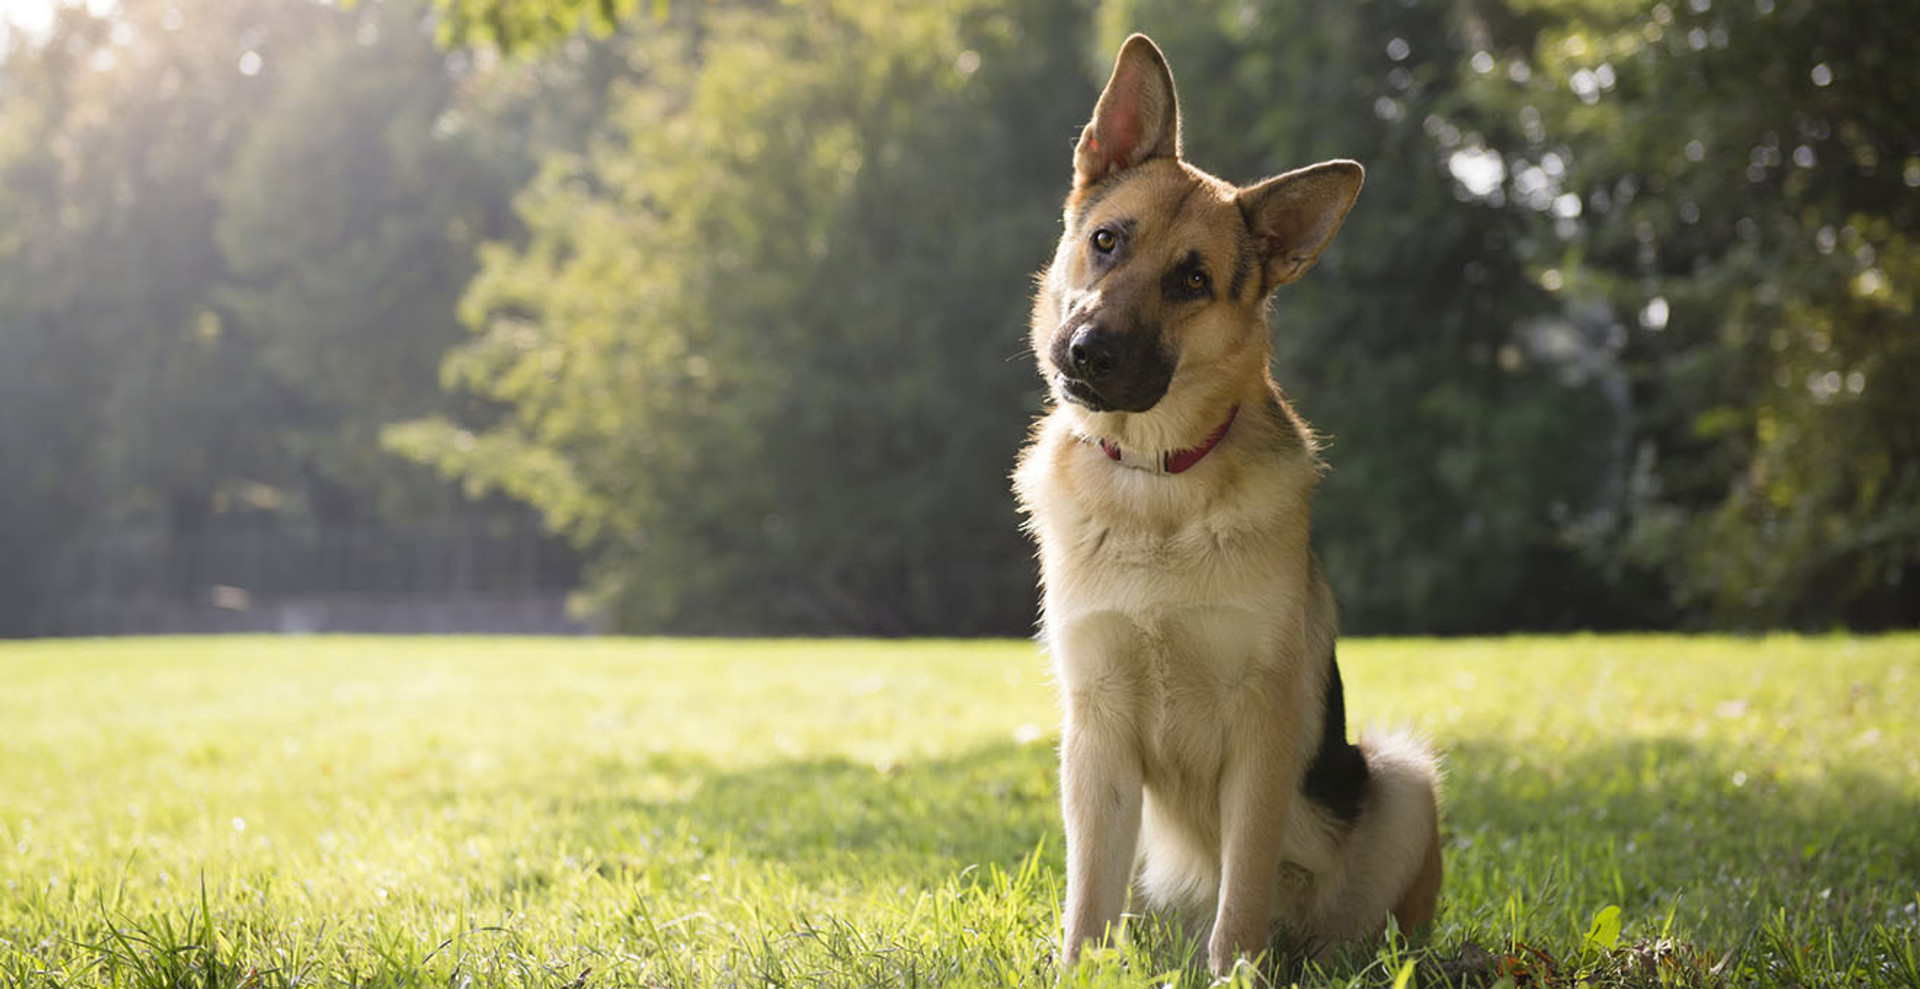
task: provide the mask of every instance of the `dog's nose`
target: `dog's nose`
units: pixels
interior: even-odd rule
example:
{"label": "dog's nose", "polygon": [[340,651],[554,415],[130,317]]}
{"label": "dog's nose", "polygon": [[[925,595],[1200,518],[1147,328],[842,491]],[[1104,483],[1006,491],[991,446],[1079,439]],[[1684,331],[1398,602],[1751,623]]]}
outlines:
{"label": "dog's nose", "polygon": [[1104,379],[1113,372],[1115,365],[1115,341],[1113,335],[1098,325],[1091,325],[1079,329],[1072,338],[1068,348],[1068,354],[1071,370],[1076,377],[1090,382]]}

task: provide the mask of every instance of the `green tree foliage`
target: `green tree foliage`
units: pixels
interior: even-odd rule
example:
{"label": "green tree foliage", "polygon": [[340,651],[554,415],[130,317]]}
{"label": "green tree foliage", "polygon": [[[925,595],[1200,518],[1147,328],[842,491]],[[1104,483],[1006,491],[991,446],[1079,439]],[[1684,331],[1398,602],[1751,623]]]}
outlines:
{"label": "green tree foliage", "polygon": [[1587,353],[1556,354],[1536,338],[1543,324],[1573,333],[1554,299],[1529,277],[1529,260],[1543,249],[1525,216],[1464,196],[1450,169],[1453,154],[1479,138],[1484,111],[1463,92],[1476,37],[1487,29],[1443,5],[1284,2],[1242,6],[1198,18],[1187,3],[1115,2],[1102,11],[1109,48],[1128,30],[1148,30],[1166,47],[1182,89],[1186,145],[1199,162],[1242,182],[1331,157],[1356,157],[1369,169],[1366,187],[1328,255],[1312,275],[1276,295],[1277,377],[1328,440],[1331,471],[1316,500],[1316,539],[1350,627],[1376,631],[1463,631],[1612,623],[1623,617],[1561,533],[1568,521],[1589,510],[1607,462],[1608,414],[1597,380],[1570,361]]}
{"label": "green tree foliage", "polygon": [[1051,245],[1072,132],[1094,95],[1079,59],[1085,12],[1070,5],[844,3],[798,9],[676,8],[674,25],[635,40],[643,70],[591,153],[555,162],[520,200],[529,245],[491,248],[466,304],[479,335],[450,358],[446,373],[463,386],[513,407],[512,415],[482,431],[444,420],[418,422],[391,434],[395,447],[540,505],[581,543],[599,547],[599,590],[624,628],[714,631],[1015,631],[1030,621],[1031,573],[1004,478],[1039,390],[1022,348],[1027,279]]}
{"label": "green tree foliage", "polygon": [[[136,556],[170,570],[211,523],[244,515],[265,520],[407,519],[448,500],[445,481],[379,448],[378,428],[397,418],[459,406],[437,390],[440,354],[460,333],[453,306],[475,269],[475,244],[508,229],[510,195],[533,171],[531,136],[566,132],[527,107],[527,69],[486,75],[439,50],[424,27],[425,2],[366,3],[347,13],[318,3],[125,0],[104,17],[64,8],[44,38],[16,44],[0,63],[0,561],[0,633],[45,630],[68,604],[107,582],[185,592],[188,573],[111,573]],[[480,127],[461,114],[466,88],[484,112]]]}
{"label": "green tree foliage", "polygon": [[0,69],[0,631],[17,631],[85,583],[97,543],[135,530],[184,534],[232,512],[284,518],[414,518],[456,497],[419,464],[534,506],[596,560],[592,587],[619,627],[652,631],[1021,632],[1032,614],[1032,570],[1004,479],[1042,390],[1023,343],[1029,280],[1056,237],[1072,142],[1124,33],[1149,30],[1174,61],[1195,161],[1242,182],[1330,156],[1363,160],[1369,185],[1321,269],[1277,297],[1277,376],[1331,443],[1316,535],[1354,630],[1455,632],[1591,626],[1909,624],[1920,564],[1920,339],[1914,331],[1920,77],[1908,69],[1920,8],[1847,0],[1642,0],[1181,4],[1161,0],[694,2],[616,0],[364,0],[356,5],[255,0],[122,0],[103,18],[66,8],[45,39],[15,44]]}
{"label": "green tree foliage", "polygon": [[1606,304],[1622,315],[1621,361],[1632,379],[1632,407],[1624,423],[1632,470],[1617,492],[1611,522],[1591,534],[1597,557],[1655,573],[1691,623],[1759,627],[1912,623],[1920,566],[1920,346],[1913,306],[1920,275],[1920,79],[1911,66],[1920,10],[1912,4],[1689,1],[1545,7],[1554,18],[1529,49],[1510,52],[1540,70],[1527,77],[1489,72],[1483,100],[1531,122],[1512,149],[1508,166],[1523,175],[1549,156],[1570,164],[1567,175],[1546,174],[1531,198],[1555,217],[1567,271],[1567,305]]}
{"label": "green tree foliage", "polygon": [[[0,580],[15,585],[0,603],[0,625],[14,625],[51,604],[85,563],[92,538],[108,526],[132,517],[190,520],[207,509],[210,479],[235,476],[236,465],[258,455],[262,437],[247,427],[243,411],[262,403],[242,343],[223,337],[207,294],[225,268],[211,233],[216,211],[214,182],[268,95],[269,79],[239,71],[244,52],[255,69],[314,26],[315,8],[284,10],[275,2],[205,3],[179,7],[129,0],[110,21],[65,7],[44,44],[10,51],[3,67],[4,102],[0,104],[0,417],[0,541],[9,559]],[[200,44],[181,43],[189,24]]]}
{"label": "green tree foliage", "polygon": [[[458,46],[489,46],[512,52],[536,51],[556,44],[583,30],[604,38],[641,7],[640,0],[436,0],[435,6],[440,14],[438,36],[446,44]],[[667,0],[647,0],[646,6],[656,21],[665,21],[672,6]]]}
{"label": "green tree foliage", "polygon": [[[1370,631],[1891,620],[1913,567],[1913,481],[1909,272],[1910,80],[1874,94],[1906,25],[1884,10],[1846,17],[1811,7],[1620,6],[1253,3],[1199,13],[1187,5],[1113,0],[1092,10],[1092,34],[1077,34],[1079,11],[1048,12],[1049,34],[969,35],[984,8],[696,7],[641,29],[645,68],[594,154],[555,163],[521,200],[531,243],[495,248],[467,303],[479,336],[447,364],[459,384],[514,410],[492,429],[422,421],[390,436],[402,450],[541,505],[585,545],[603,547],[601,586],[631,628],[874,629],[1011,627],[1024,557],[1003,542],[1004,500],[973,483],[1002,469],[1012,427],[995,425],[1009,395],[1036,396],[1024,362],[977,366],[980,339],[1011,340],[1019,311],[991,302],[1044,251],[1032,223],[1060,193],[1048,152],[1032,136],[1070,136],[1118,38],[1144,28],[1169,50],[1186,95],[1187,144],[1204,164],[1244,181],[1333,155],[1361,158],[1372,174],[1361,204],[1315,278],[1283,291],[1277,306],[1278,376],[1332,440],[1333,469],[1316,509],[1320,544],[1354,627]],[[588,9],[557,2],[475,2],[553,26]],[[1724,146],[1751,158],[1746,185],[1706,166]],[[1041,43],[1061,64],[998,75]],[[979,74],[951,72],[971,50]]]}
{"label": "green tree foliage", "polygon": [[244,335],[258,373],[275,384],[282,413],[276,438],[294,475],[273,480],[310,491],[319,514],[417,513],[441,496],[436,479],[381,450],[377,434],[385,424],[449,406],[435,386],[440,357],[461,335],[454,304],[475,270],[474,253],[480,240],[506,232],[506,198],[533,171],[526,154],[476,154],[479,140],[456,102],[446,56],[420,35],[424,3],[368,4],[351,23],[338,25],[283,59],[273,97],[250,127],[221,183],[216,238],[229,271],[213,297],[226,330]]}

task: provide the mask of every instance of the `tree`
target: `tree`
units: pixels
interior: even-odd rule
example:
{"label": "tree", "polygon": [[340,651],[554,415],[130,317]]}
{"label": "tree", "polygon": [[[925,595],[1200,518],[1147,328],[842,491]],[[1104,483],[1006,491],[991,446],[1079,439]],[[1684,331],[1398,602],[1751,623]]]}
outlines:
{"label": "tree", "polygon": [[[639,0],[435,0],[440,17],[438,35],[449,46],[493,46],[502,50],[522,52],[550,47],[584,29],[604,38],[635,14],[640,5]],[[649,0],[648,8],[656,22],[665,22],[672,5],[666,0]]]}
{"label": "tree", "polygon": [[622,628],[677,631],[1025,632],[1032,612],[1032,568],[1003,478],[1043,391],[1024,348],[1028,277],[1052,246],[1071,145],[1123,34],[1147,29],[1174,60],[1195,161],[1240,181],[1337,155],[1368,165],[1368,188],[1317,273],[1277,297],[1278,378],[1332,442],[1316,537],[1354,630],[1456,632],[1603,626],[1905,624],[1920,565],[1920,351],[1914,316],[1918,77],[1901,69],[1920,14],[1856,0],[1394,3],[1267,0],[1217,9],[1148,0],[641,3],[625,0],[398,0],[357,4],[125,0],[103,18],[64,8],[46,41],[21,43],[0,62],[0,478],[0,631],[30,631],[94,582],[102,544],[177,537],[249,512],[275,520],[410,519],[451,506],[455,490],[395,451],[490,495],[531,503],[596,560],[593,588]]}
{"label": "tree", "polygon": [[577,97],[555,115],[533,110],[528,77],[577,78],[565,68],[527,63],[489,75],[467,56],[442,53],[423,30],[424,2],[368,3],[347,12],[317,3],[127,0],[102,17],[64,8],[45,40],[23,43],[0,61],[0,419],[0,633],[54,631],[93,594],[185,596],[196,585],[195,548],[208,530],[243,516],[279,524],[348,519],[405,522],[455,502],[445,481],[381,449],[377,431],[393,419],[456,406],[437,389],[439,355],[461,334],[453,313],[480,239],[506,233],[509,196],[531,173],[538,140],[576,128]]}
{"label": "tree", "polygon": [[[466,307],[478,336],[449,359],[449,376],[512,410],[489,428],[435,419],[394,432],[393,444],[483,486],[497,486],[536,505],[596,556],[599,589],[622,628],[679,631],[1011,632],[1026,628],[1032,617],[1031,569],[1004,477],[1041,390],[1021,352],[1028,279],[1049,246],[1067,171],[1066,143],[1094,97],[1074,40],[1085,12],[1072,6],[957,2],[928,9],[909,4],[830,4],[773,10],[676,6],[671,25],[636,38],[646,70],[591,153],[553,163],[520,200],[528,246],[490,248]],[[1061,94],[1033,106],[1031,92]]]}
{"label": "tree", "polygon": [[[43,622],[87,568],[95,540],[112,525],[137,516],[187,522],[207,510],[209,478],[231,477],[236,464],[256,455],[262,440],[236,411],[261,403],[242,342],[220,336],[206,293],[223,271],[211,234],[215,210],[211,177],[220,174],[273,79],[261,67],[308,30],[318,9],[259,2],[175,6],[129,0],[110,18],[93,18],[77,8],[62,8],[45,42],[13,50],[0,68],[5,88],[0,115],[0,266],[0,474],[8,478],[0,540],[10,551],[8,579],[17,583],[0,616],[0,628],[31,631]],[[198,44],[179,43],[179,32],[190,25]]]}
{"label": "tree", "polygon": [[416,516],[446,501],[440,480],[381,449],[378,432],[390,423],[451,406],[436,384],[439,359],[461,335],[455,304],[475,270],[474,251],[482,239],[507,233],[511,192],[531,175],[530,152],[477,155],[479,125],[462,109],[450,60],[423,35],[424,3],[369,3],[285,58],[276,92],[246,134],[221,182],[216,236],[228,273],[213,295],[223,331],[246,339],[258,375],[271,382],[277,394],[272,422],[280,464],[263,478],[302,497],[305,511],[319,518]]}
{"label": "tree", "polygon": [[[1330,157],[1355,157],[1368,168],[1367,184],[1335,243],[1312,275],[1276,295],[1277,378],[1329,442],[1330,471],[1315,501],[1315,534],[1349,628],[1372,632],[1463,632],[1606,625],[1627,619],[1594,568],[1576,555],[1563,529],[1594,506],[1613,432],[1602,383],[1575,362],[1595,346],[1535,278],[1543,243],[1529,216],[1468,194],[1454,174],[1455,154],[1471,154],[1493,122],[1471,96],[1471,57],[1488,26],[1452,6],[1391,3],[1245,5],[1200,18],[1183,4],[1114,2],[1101,10],[1112,43],[1124,30],[1145,29],[1166,47],[1182,89],[1186,146],[1200,163],[1243,182]],[[1579,342],[1572,354],[1544,346],[1540,334],[1550,328]]]}
{"label": "tree", "polygon": [[1697,3],[1553,6],[1554,23],[1525,54],[1539,70],[1522,81],[1490,79],[1487,100],[1536,115],[1537,129],[1509,157],[1520,170],[1551,155],[1570,164],[1558,208],[1569,277],[1566,292],[1624,313],[1621,361],[1632,377],[1631,476],[1617,491],[1609,523],[1590,533],[1596,556],[1654,573],[1690,623],[1752,627],[1908,624],[1920,568],[1920,424],[1911,397],[1920,391],[1920,325],[1914,318],[1914,285],[1919,284],[1920,80],[1906,68],[1920,15],[1912,6],[1865,3]]}

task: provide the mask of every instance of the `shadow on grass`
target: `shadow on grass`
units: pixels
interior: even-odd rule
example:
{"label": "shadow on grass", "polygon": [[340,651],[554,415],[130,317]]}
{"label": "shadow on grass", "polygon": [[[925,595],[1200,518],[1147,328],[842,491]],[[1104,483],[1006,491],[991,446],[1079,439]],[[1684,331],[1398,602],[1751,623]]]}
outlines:
{"label": "shadow on grass", "polygon": [[[1440,926],[1421,964],[1422,984],[1483,985],[1497,980],[1501,961],[1520,943],[1536,964],[1614,965],[1617,975],[1637,966],[1679,985],[1718,984],[1709,967],[1731,958],[1777,968],[1787,955],[1825,953],[1830,969],[1865,964],[1887,935],[1912,939],[1920,859],[1913,795],[1888,778],[1852,768],[1746,765],[1738,757],[1685,739],[1655,738],[1551,751],[1472,740],[1453,746],[1444,820],[1448,874]],[[589,806],[573,805],[585,840],[620,861],[639,862],[665,880],[699,871],[711,857],[776,865],[795,880],[819,888],[934,889],[976,864],[1012,870],[1041,846],[1041,867],[1059,874],[1061,854],[1054,746],[1005,743],[882,769],[841,759],[806,759],[735,771],[672,755],[601,768]],[[1582,936],[1598,910],[1619,905],[1626,926],[1614,955],[1583,956]],[[1323,974],[1366,981],[1381,962],[1371,948],[1350,953]],[[648,795],[622,785],[627,778],[673,782],[675,792]],[[1304,975],[1296,960],[1280,961],[1282,981]]]}
{"label": "shadow on grass", "polygon": [[[599,794],[600,806],[573,806],[581,821],[596,833],[581,835],[601,849],[627,855],[659,855],[693,847],[739,859],[778,863],[802,881],[936,885],[966,866],[995,864],[1013,870],[1043,843],[1056,860],[1061,846],[1055,794],[1056,754],[1050,744],[1017,745],[1010,742],[981,747],[953,757],[878,766],[837,758],[791,760],[743,770],[726,770],[697,759],[659,755],[636,765],[604,767],[591,791]],[[621,775],[670,782],[677,795],[647,796],[622,791]]]}
{"label": "shadow on grass", "polygon": [[1663,737],[1584,747],[1560,755],[1479,741],[1460,744],[1447,754],[1451,770],[1445,815],[1453,883],[1499,910],[1507,896],[1492,884],[1504,881],[1536,890],[1557,890],[1579,921],[1606,903],[1664,916],[1668,908],[1751,928],[1776,909],[1818,914],[1831,921],[1882,922],[1901,916],[1920,889],[1920,804],[1891,779],[1846,765],[1804,766],[1750,761],[1750,756],[1679,738]]}
{"label": "shadow on grass", "polygon": [[[1920,807],[1887,778],[1852,769],[1751,764],[1689,740],[1657,737],[1551,753],[1475,740],[1451,747],[1445,809],[1451,899],[1474,911],[1504,911],[1510,893],[1554,888],[1581,921],[1601,905],[1661,909],[1674,898],[1701,893],[1723,905],[1847,914],[1855,907],[1900,911],[1913,901],[1920,872]],[[1005,743],[882,769],[838,758],[797,760],[732,771],[672,755],[606,768],[592,789],[604,803],[581,816],[603,849],[645,853],[677,837],[743,858],[779,862],[807,881],[833,878],[857,862],[852,880],[935,883],[968,864],[1015,866],[1045,840],[1053,864],[1061,857],[1054,746]],[[674,780],[678,795],[647,797],[622,788],[624,777]],[[1811,891],[1818,902],[1791,901],[1781,897]]]}
{"label": "shadow on grass", "polygon": [[[1448,952],[1429,974],[1448,984],[1483,985],[1516,960],[1520,984],[1583,980],[1602,985],[1892,985],[1913,972],[1919,942],[1920,804],[1910,786],[1831,756],[1814,766],[1763,762],[1750,750],[1670,736],[1552,750],[1473,740],[1452,746],[1445,819],[1448,874],[1441,915]],[[1625,930],[1590,947],[1585,937],[1603,909],[1618,906]]]}

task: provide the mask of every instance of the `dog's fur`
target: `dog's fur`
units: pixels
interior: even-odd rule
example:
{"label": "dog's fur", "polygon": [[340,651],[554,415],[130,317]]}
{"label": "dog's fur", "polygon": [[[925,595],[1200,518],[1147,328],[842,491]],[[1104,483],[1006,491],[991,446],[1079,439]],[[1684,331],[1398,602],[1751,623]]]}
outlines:
{"label": "dog's fur", "polygon": [[[1317,949],[1380,932],[1390,913],[1406,928],[1431,921],[1441,879],[1435,759],[1423,743],[1400,734],[1365,735],[1349,745],[1335,649],[1336,605],[1309,543],[1310,495],[1320,471],[1314,436],[1272,383],[1266,309],[1270,291],[1312,267],[1357,197],[1364,173],[1353,161],[1328,161],[1240,189],[1182,161],[1174,81],[1157,47],[1138,34],[1127,41],[1076,151],[1063,240],[1039,280],[1031,338],[1054,400],[1022,454],[1014,483],[1043,564],[1043,637],[1055,661],[1065,709],[1061,785],[1068,844],[1064,960],[1115,932],[1131,886],[1147,903],[1205,929],[1209,966],[1218,974],[1265,949],[1277,926]],[[1217,444],[1177,474],[1163,455],[1203,448],[1225,423]]]}

